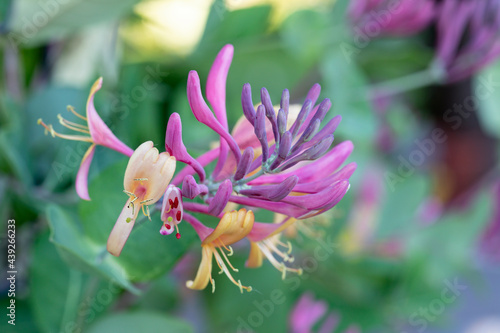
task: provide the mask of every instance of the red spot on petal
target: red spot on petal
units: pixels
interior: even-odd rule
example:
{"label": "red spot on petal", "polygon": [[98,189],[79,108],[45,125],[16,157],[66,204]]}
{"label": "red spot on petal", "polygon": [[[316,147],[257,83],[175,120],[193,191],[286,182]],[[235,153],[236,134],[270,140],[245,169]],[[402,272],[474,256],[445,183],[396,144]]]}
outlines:
{"label": "red spot on petal", "polygon": [[176,236],[177,239],[180,239],[181,237],[180,233],[177,233]]}
{"label": "red spot on petal", "polygon": [[180,221],[181,219],[181,211],[177,211],[176,216],[177,221]]}
{"label": "red spot on petal", "polygon": [[172,208],[177,208],[179,204],[178,196],[177,198],[176,196],[173,204],[175,206]]}
{"label": "red spot on petal", "polygon": [[167,230],[171,229],[171,226],[167,224],[165,224],[166,229],[169,229]]}

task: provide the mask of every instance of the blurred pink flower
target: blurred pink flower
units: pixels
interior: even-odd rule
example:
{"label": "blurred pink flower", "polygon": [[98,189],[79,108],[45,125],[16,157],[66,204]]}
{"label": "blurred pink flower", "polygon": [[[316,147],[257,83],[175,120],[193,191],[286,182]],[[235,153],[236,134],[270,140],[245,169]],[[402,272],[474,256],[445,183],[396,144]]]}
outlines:
{"label": "blurred pink flower", "polygon": [[[313,328],[328,311],[326,302],[320,300],[316,301],[311,293],[304,293],[293,307],[289,317],[289,326],[292,333],[313,333]],[[329,314],[320,327],[317,332],[320,333],[332,333],[337,327],[340,319],[338,314],[333,312]],[[356,325],[352,325],[343,333],[359,333],[361,332]]]}

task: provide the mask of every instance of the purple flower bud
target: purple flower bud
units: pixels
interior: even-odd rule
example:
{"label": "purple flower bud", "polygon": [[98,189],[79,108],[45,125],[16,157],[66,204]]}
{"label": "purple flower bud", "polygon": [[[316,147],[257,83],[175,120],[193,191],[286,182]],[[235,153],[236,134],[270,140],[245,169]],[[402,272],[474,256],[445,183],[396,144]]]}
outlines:
{"label": "purple flower bud", "polygon": [[292,138],[295,138],[299,130],[302,126],[303,123],[308,116],[311,110],[312,106],[312,102],[310,99],[306,99],[306,100],[303,105],[294,123],[290,129],[290,130],[292,134]]}
{"label": "purple flower bud", "polygon": [[242,155],[242,157],[239,163],[238,164],[236,171],[233,178],[237,181],[243,178],[249,171],[249,170],[254,158],[254,152],[252,147],[247,147],[244,151]]}
{"label": "purple flower bud", "polygon": [[340,115],[338,115],[333,118],[309,141],[303,144],[300,148],[304,150],[316,144],[320,141],[322,140],[329,135],[332,135],[335,131],[339,124],[341,120],[342,119]]}
{"label": "purple flower bud", "polygon": [[287,115],[284,109],[280,108],[278,112],[277,121],[278,131],[280,135],[280,137],[283,135],[287,128]]}
{"label": "purple flower bud", "polygon": [[215,216],[219,216],[227,205],[229,198],[232,192],[232,184],[231,180],[227,179],[220,184],[218,189],[215,195],[209,204],[208,210],[209,214]]}
{"label": "purple flower bud", "polygon": [[305,149],[303,148],[302,148],[302,144],[309,141],[319,130],[320,125],[321,123],[320,119],[316,119],[310,123],[297,141],[292,149],[292,153],[296,153],[299,149]]}
{"label": "purple flower bud", "polygon": [[319,106],[318,109],[312,118],[310,122],[311,124],[314,120],[318,119],[321,121],[323,121],[324,117],[331,107],[332,103],[331,103],[330,99],[327,98],[322,101]]}
{"label": "purple flower bud", "polygon": [[269,120],[272,125],[273,132],[275,140],[275,142],[279,142],[279,132],[278,130],[276,116],[274,108],[270,97],[268,92],[266,88],[262,88],[261,91],[261,101],[265,108],[266,112],[266,116]]}
{"label": "purple flower bud", "polygon": [[201,192],[201,191],[193,176],[191,175],[187,175],[184,179],[182,183],[182,195],[190,199],[193,199],[198,196]]}
{"label": "purple flower bud", "polygon": [[311,100],[311,105],[314,106],[320,94],[321,90],[321,86],[317,83],[316,82],[310,89],[306,97],[306,101],[307,99]]}
{"label": "purple flower bud", "polygon": [[321,122],[318,118],[314,122],[307,127],[303,134],[304,140],[306,142],[310,141],[312,137],[318,133]]}
{"label": "purple flower bud", "polygon": [[287,116],[288,118],[289,108],[289,93],[288,89],[284,89],[282,93],[282,95],[280,103],[280,108],[284,110],[286,118]]}
{"label": "purple flower bud", "polygon": [[184,144],[182,140],[182,126],[180,117],[178,113],[173,113],[170,117],[167,126],[165,140],[165,147],[167,152],[178,160],[191,166],[196,172],[200,176],[200,180],[203,181],[205,178],[205,172],[203,168],[199,162],[189,155]]}
{"label": "purple flower bud", "polygon": [[269,151],[265,123],[265,108],[263,105],[259,105],[257,109],[254,125],[255,134],[261,144],[262,148],[262,162],[266,162],[268,157]]}
{"label": "purple flower bud", "polygon": [[273,192],[269,194],[269,199],[272,201],[280,201],[287,197],[297,184],[298,182],[298,177],[295,175],[293,175],[289,177],[276,188]]}
{"label": "purple flower bud", "polygon": [[281,138],[281,139],[278,151],[278,155],[273,163],[270,167],[271,170],[273,170],[279,166],[287,157],[290,151],[291,146],[292,142],[292,136],[290,132],[286,131]]}
{"label": "purple flower bud", "polygon": [[253,104],[251,91],[251,87],[249,83],[246,83],[243,85],[241,101],[242,103],[243,112],[248,121],[252,124],[254,123],[255,115],[255,110]]}
{"label": "purple flower bud", "polygon": [[328,150],[331,146],[334,140],[334,136],[330,135],[324,139],[314,146],[310,148],[305,152],[308,156],[309,161],[310,160],[314,160],[324,155]]}
{"label": "purple flower bud", "polygon": [[279,171],[285,170],[293,166],[302,161],[319,159],[318,158],[325,154],[330,147],[334,139],[333,134],[325,138],[318,143],[311,147],[306,150],[299,153],[295,156],[290,159],[283,165],[279,167]]}
{"label": "purple flower bud", "polygon": [[296,175],[292,175],[279,184],[267,185],[255,186],[249,189],[240,190],[240,193],[249,197],[260,198],[267,199],[271,201],[280,201],[287,197],[289,193],[293,190],[298,181],[298,177]]}

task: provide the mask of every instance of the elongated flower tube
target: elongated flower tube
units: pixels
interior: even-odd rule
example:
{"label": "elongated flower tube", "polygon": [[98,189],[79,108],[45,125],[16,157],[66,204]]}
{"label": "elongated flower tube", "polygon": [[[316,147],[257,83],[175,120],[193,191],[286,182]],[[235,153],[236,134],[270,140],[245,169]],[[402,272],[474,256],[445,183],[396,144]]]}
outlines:
{"label": "elongated flower tube", "polygon": [[69,121],[58,115],[60,124],[69,129],[79,133],[74,135],[61,134],[55,131],[52,125],[46,125],[40,118],[37,123],[41,125],[54,137],[59,137],[63,139],[87,142],[92,143],[84,155],[75,181],[77,194],[84,200],[90,200],[88,189],[88,174],[90,166],[94,153],[96,145],[101,145],[119,152],[130,157],[134,151],[117,138],[106,125],[102,119],[98,115],[94,105],[94,95],[99,91],[102,86],[102,78],[99,78],[92,86],[87,102],[86,111],[86,116],[79,115],[72,107],[68,107],[68,111],[72,112],[75,116],[86,122],[86,125],[79,124]]}
{"label": "elongated flower tube", "polygon": [[448,83],[465,79],[495,60],[500,56],[500,1],[496,0],[473,1],[445,0],[440,3],[437,20],[437,32],[438,36],[436,60],[446,70]]}
{"label": "elongated flower tube", "polygon": [[[212,229],[207,227],[190,215],[186,214],[185,218],[194,228],[202,241],[202,260],[195,279],[186,282],[186,286],[191,289],[203,290],[210,282],[212,285],[212,290],[215,291],[215,282],[211,275],[212,267],[212,257],[214,257],[218,266],[221,270],[233,283],[239,287],[242,293],[244,289],[251,292],[251,287],[243,286],[240,280],[236,281],[233,277],[230,270],[237,272],[239,271],[230,264],[228,257],[232,255],[233,251],[230,245],[244,238],[252,229],[254,222],[254,213],[243,208],[238,211],[235,210],[224,214],[216,228]],[[227,256],[224,250],[228,251]]]}
{"label": "elongated flower tube", "polygon": [[148,206],[157,202],[165,192],[175,170],[176,162],[175,157],[169,155],[167,152],[159,153],[157,149],[153,147],[153,142],[147,141],[139,146],[134,152],[130,158],[125,172],[124,181],[124,191],[129,197],[112,230],[108,239],[107,246],[108,252],[115,256],[119,256],[132,230],[141,207],[145,216],[149,217],[149,210]]}

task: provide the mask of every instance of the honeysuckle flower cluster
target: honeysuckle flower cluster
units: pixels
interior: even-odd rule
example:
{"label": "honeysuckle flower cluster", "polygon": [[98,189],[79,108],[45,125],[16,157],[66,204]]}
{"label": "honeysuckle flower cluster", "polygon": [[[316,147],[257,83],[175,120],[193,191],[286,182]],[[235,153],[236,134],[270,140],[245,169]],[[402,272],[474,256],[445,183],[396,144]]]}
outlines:
{"label": "honeysuckle flower cluster", "polygon": [[[313,327],[324,317],[328,310],[326,302],[319,300],[315,300],[312,294],[308,293],[304,293],[296,303],[291,312],[289,318],[289,322],[290,332],[295,333],[313,333]],[[327,333],[334,332],[338,325],[340,317],[336,312],[330,312],[317,331],[319,333]],[[350,325],[343,333],[359,333],[360,329],[355,325]]]}
{"label": "honeysuckle flower cluster", "polygon": [[427,27],[431,23],[435,16],[435,4],[434,0],[422,0],[418,1],[410,0],[401,0],[397,1],[391,0],[356,0],[350,2],[349,12],[349,16],[354,26],[359,29],[362,33],[371,37],[375,37],[379,35],[404,36],[415,34]]}
{"label": "honeysuckle flower cluster", "polygon": [[436,24],[436,49],[435,60],[433,64],[436,80],[450,83],[464,79],[472,75],[496,59],[500,56],[500,0],[473,1],[453,0],[424,0],[420,1],[406,0],[393,1],[385,0],[357,0],[351,2],[349,13],[353,26],[354,32],[373,38],[383,35],[404,36],[418,33],[431,24]]}
{"label": "honeysuckle flower cluster", "polygon": [[470,76],[496,59],[500,56],[500,0],[471,1],[445,0],[440,5],[437,20],[437,34],[438,40],[436,57],[446,71],[448,82],[454,82]]}
{"label": "honeysuckle flower cluster", "polygon": [[[255,107],[250,85],[245,83],[241,96],[243,115],[230,133],[228,126],[225,103],[226,95],[226,80],[233,55],[233,45],[226,45],[218,54],[208,76],[205,94],[212,109],[205,102],[197,72],[191,71],[188,76],[187,89],[188,102],[196,119],[216,132],[220,138],[219,146],[195,158],[188,153],[182,139],[182,123],[179,114],[173,112],[168,121],[165,139],[165,152],[160,153],[150,141],[143,143],[134,152],[115,137],[96,113],[93,102],[94,95],[102,85],[101,78],[93,85],[87,105],[87,117],[79,116],[87,121],[89,130],[78,124],[61,121],[66,127],[86,133],[91,136],[69,136],[56,133],[50,125],[40,122],[52,135],[68,139],[91,142],[90,153],[84,157],[76,185],[78,194],[84,199],[89,199],[86,179],[94,147],[97,143],[131,156],[125,172],[124,191],[128,198],[109,236],[107,247],[111,254],[118,256],[124,247],[140,211],[150,219],[150,209],[161,209],[160,218],[162,222],[159,232],[163,235],[170,235],[176,230],[176,237],[180,239],[179,223],[184,220],[196,231],[201,241],[202,258],[196,277],[185,284],[190,289],[203,289],[210,283],[215,290],[215,282],[212,276],[212,264],[214,257],[218,268],[242,291],[251,289],[232,276],[237,270],[228,259],[234,253],[231,245],[245,239],[250,242],[250,252],[246,267],[260,267],[265,258],[285,276],[286,272],[301,273],[301,268],[289,267],[293,261],[290,242],[281,241],[281,233],[296,222],[324,213],[336,205],[349,189],[349,179],[357,167],[354,162],[341,167],[353,149],[352,143],[348,141],[332,147],[333,134],[341,119],[339,115],[326,121],[331,102],[327,99],[317,103],[321,88],[317,83],[311,89],[301,107],[291,107],[288,89],[283,91],[279,106],[275,107],[266,88],[261,89],[260,104]],[[269,210],[281,217],[276,223],[256,222],[254,212],[260,209]],[[221,219],[215,229],[208,227],[192,213],[212,216]],[[187,165],[174,176],[178,161]],[[215,164],[210,175],[205,168],[211,164]]]}

